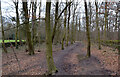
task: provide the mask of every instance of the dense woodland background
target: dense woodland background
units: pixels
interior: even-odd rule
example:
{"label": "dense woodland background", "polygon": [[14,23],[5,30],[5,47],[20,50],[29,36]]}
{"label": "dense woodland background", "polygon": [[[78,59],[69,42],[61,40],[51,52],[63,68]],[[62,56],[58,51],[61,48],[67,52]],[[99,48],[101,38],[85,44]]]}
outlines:
{"label": "dense woodland background", "polygon": [[[96,44],[97,46],[96,45],[97,50],[101,50],[105,48],[102,46],[108,46],[106,47],[114,48],[118,53],[119,55],[120,51],[120,2],[106,2],[98,1],[96,0],[92,2],[84,0],[82,0],[77,2],[70,0],[72,1],[59,2],[58,0],[50,2],[44,2],[36,0],[28,1],[11,0],[12,4],[13,5],[11,5],[15,12],[13,16],[3,14],[2,10],[4,10],[1,5],[1,0],[0,1],[0,9],[1,31],[0,29],[1,35],[1,39],[0,43],[2,44],[2,48],[4,55],[8,54],[12,51],[14,52],[15,58],[17,61],[20,68],[19,58],[18,60],[17,52],[16,51],[22,48],[25,52],[24,53],[28,52],[29,55],[35,55],[36,50],[41,53],[42,49],[38,49],[36,48],[41,48],[46,49],[46,59],[48,68],[47,74],[52,74],[58,71],[59,72],[55,65],[53,57],[53,52],[54,48],[53,45],[55,46],[59,46],[61,50],[63,50],[73,44],[73,45],[79,42],[82,44],[85,43],[87,52],[85,57],[90,58],[91,56],[91,52],[94,48],[92,50],[92,44]],[[9,8],[7,10],[9,13]],[[8,50],[11,48],[12,50]],[[42,45],[45,44],[45,46]]]}

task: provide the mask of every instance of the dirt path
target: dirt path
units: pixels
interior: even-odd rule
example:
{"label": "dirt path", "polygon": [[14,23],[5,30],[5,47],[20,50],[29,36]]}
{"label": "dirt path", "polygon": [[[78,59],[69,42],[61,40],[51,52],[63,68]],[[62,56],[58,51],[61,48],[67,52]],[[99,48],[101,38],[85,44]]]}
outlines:
{"label": "dirt path", "polygon": [[112,71],[104,69],[101,64],[99,60],[98,60],[96,56],[91,56],[91,58],[88,58],[81,60],[78,59],[78,56],[84,57],[86,54],[86,52],[81,50],[82,47],[84,47],[84,45],[80,43],[75,43],[75,44],[62,51],[58,53],[56,53],[58,54],[54,56],[55,63],[59,71],[57,74],[58,75],[62,75],[60,74],[65,75],[80,75],[78,74],[83,75],[111,75],[109,74],[113,72]]}
{"label": "dirt path", "polygon": [[[85,46],[82,43],[78,42],[77,42],[74,44],[69,46],[63,50],[57,51],[53,53],[54,60],[55,64],[58,69],[58,73],[55,75],[109,75],[114,72],[113,71],[105,69],[97,57],[92,55],[91,58],[87,58],[80,60],[79,59],[80,56],[81,58],[85,56],[86,55],[86,51],[84,51],[81,49]],[[20,71],[17,64],[17,63],[14,58],[14,60],[10,60],[9,58],[9,64],[4,64],[7,62],[3,61],[3,66],[2,68],[3,70],[3,75],[11,75],[15,74],[14,75],[18,74],[27,75],[40,75],[44,74],[47,70],[45,55],[45,53],[43,52],[39,52],[41,53],[35,52],[37,53],[34,56],[30,56],[26,54],[22,53],[18,53],[18,57],[20,61],[21,69]]]}

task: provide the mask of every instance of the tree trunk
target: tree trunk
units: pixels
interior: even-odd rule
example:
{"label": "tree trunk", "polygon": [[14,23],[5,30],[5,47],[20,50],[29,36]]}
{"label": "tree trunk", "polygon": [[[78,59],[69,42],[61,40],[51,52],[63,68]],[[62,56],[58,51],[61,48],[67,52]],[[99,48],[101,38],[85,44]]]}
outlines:
{"label": "tree trunk", "polygon": [[107,2],[105,2],[105,23],[104,34],[104,38],[106,41],[106,35],[107,31],[106,33],[107,28],[106,30],[107,26]]}
{"label": "tree trunk", "polygon": [[50,12],[51,6],[51,2],[49,1],[50,2],[46,2],[46,12],[45,19],[46,17],[45,23],[46,27],[45,25],[46,33],[46,54],[47,62],[48,70],[48,74],[51,74],[57,71],[57,70],[54,63],[52,53],[52,41],[51,32],[50,19]]}
{"label": "tree trunk", "polygon": [[[120,8],[118,8],[119,10],[118,9],[119,14],[118,19],[119,23],[118,21],[118,52],[120,57]],[[120,2],[119,3],[120,5]]]}
{"label": "tree trunk", "polygon": [[52,35],[52,44],[54,39],[55,36],[57,23],[58,21],[57,16],[58,18],[58,6],[59,2],[57,0],[56,4],[55,13],[55,22]]}
{"label": "tree trunk", "polygon": [[36,10],[37,6],[35,5],[37,5],[37,1],[35,0],[35,2],[32,2],[32,38],[33,50],[34,50],[35,41],[38,39],[35,39],[36,35]]}
{"label": "tree trunk", "polygon": [[72,26],[71,30],[72,28],[71,34],[72,38],[71,36],[71,44],[73,44],[75,36],[74,38],[74,31],[75,29],[74,24],[75,12],[76,8],[74,4],[74,9],[73,16]]}
{"label": "tree trunk", "polygon": [[[65,15],[64,20],[64,33],[62,41],[62,50],[64,50],[64,41],[66,38],[66,22],[67,18],[66,20],[67,14],[67,8],[64,12],[64,17]],[[66,4],[67,6],[67,1]]]}
{"label": "tree trunk", "polygon": [[32,42],[31,37],[30,26],[28,21],[29,21],[28,13],[27,2],[24,2],[24,0],[22,1],[24,14],[25,20],[24,19],[26,33],[27,37],[27,43],[28,47],[29,55],[33,55],[34,53]]}
{"label": "tree trunk", "polygon": [[[15,2],[16,15],[16,30],[15,41],[15,45],[17,50],[18,48],[18,43],[17,45],[18,35],[18,28],[20,21],[19,23],[19,18],[18,7],[18,0],[17,1],[17,2]],[[19,42],[21,42],[20,35],[19,33]]]}
{"label": "tree trunk", "polygon": [[77,17],[76,15],[76,22],[75,27],[75,31],[74,36],[75,34],[74,41],[77,41],[77,30],[78,32],[77,28],[78,26],[77,25],[77,20],[78,22]]}
{"label": "tree trunk", "polygon": [[98,39],[98,49],[101,49],[100,40],[100,30],[98,24],[99,24],[98,20],[99,22],[98,17],[98,9],[97,2],[95,2],[96,8],[96,25],[98,32],[98,37],[97,35]]}
{"label": "tree trunk", "polygon": [[7,50],[5,46],[4,39],[5,41],[4,31],[3,24],[2,17],[1,4],[1,0],[0,1],[0,15],[1,25],[2,37],[2,46],[5,53],[7,53]]}
{"label": "tree trunk", "polygon": [[[39,27],[40,25],[40,21],[41,9],[41,0],[40,1],[39,5],[40,3],[39,8]],[[39,44],[41,40],[40,35],[41,37],[41,32],[39,32]]]}
{"label": "tree trunk", "polygon": [[85,5],[85,9],[86,21],[86,34],[88,43],[87,46],[87,57],[90,57],[91,55],[90,50],[91,44],[90,39],[89,26],[89,19],[87,9],[87,4],[86,0],[84,0]]}
{"label": "tree trunk", "polygon": [[69,11],[68,22],[67,33],[66,46],[68,46],[69,36],[69,31],[70,19],[70,6],[69,4],[68,11]]}
{"label": "tree trunk", "polygon": [[80,31],[81,33],[81,22],[79,17],[79,30],[78,37],[79,35],[78,39],[79,37],[79,41],[81,41],[80,35],[81,35]]}
{"label": "tree trunk", "polygon": [[91,2],[89,2],[90,13],[90,17],[89,20],[90,18],[90,22],[89,26],[91,26],[91,19],[92,13]]}
{"label": "tree trunk", "polygon": [[117,25],[118,27],[117,22],[118,12],[116,12],[115,24],[115,32],[117,29]]}

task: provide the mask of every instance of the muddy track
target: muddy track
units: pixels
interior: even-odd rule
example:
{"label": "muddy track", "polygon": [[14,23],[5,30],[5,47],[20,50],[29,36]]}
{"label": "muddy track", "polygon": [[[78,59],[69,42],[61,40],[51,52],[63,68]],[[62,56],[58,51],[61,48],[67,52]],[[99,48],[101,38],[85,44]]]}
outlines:
{"label": "muddy track", "polygon": [[77,75],[75,74],[80,75],[110,75],[108,74],[112,73],[112,71],[104,69],[102,65],[101,64],[101,63],[97,58],[96,56],[91,56],[91,58],[87,58],[83,60],[79,60],[78,57],[78,55],[83,56],[87,55],[86,54],[86,52],[81,50],[81,49],[84,45],[82,43],[78,42],[64,50],[59,52],[57,56],[56,54],[54,58],[55,62],[55,63],[59,71],[57,74],[58,75]]}

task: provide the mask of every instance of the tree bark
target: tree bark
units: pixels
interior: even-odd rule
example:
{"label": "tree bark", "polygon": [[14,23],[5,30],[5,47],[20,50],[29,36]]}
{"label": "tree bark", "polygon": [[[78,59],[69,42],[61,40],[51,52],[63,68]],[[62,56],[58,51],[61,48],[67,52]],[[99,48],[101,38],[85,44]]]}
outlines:
{"label": "tree bark", "polygon": [[101,49],[100,38],[100,30],[98,24],[99,24],[98,20],[99,22],[98,17],[98,7],[97,2],[95,2],[96,8],[96,25],[98,32],[98,37],[97,35],[98,39],[98,49]]}
{"label": "tree bark", "polygon": [[107,31],[106,33],[107,29],[107,2],[105,2],[105,22],[104,35],[104,40],[106,40],[106,37],[107,33],[106,35]]}
{"label": "tree bark", "polygon": [[[119,15],[118,16],[118,22],[119,20],[118,25],[118,48],[119,58],[120,56],[120,7],[118,10]],[[120,5],[120,2],[119,3]],[[120,70],[119,69],[119,71],[120,71]]]}
{"label": "tree bark", "polygon": [[[64,12],[64,33],[62,41],[62,50],[64,50],[64,41],[66,38],[66,22],[67,18],[66,20],[67,14],[67,8]],[[67,6],[67,1],[66,4]]]}
{"label": "tree bark", "polygon": [[86,0],[84,0],[84,1],[85,6],[84,4],[85,8],[86,21],[86,34],[88,43],[87,46],[87,57],[90,57],[91,55],[90,49],[91,45],[90,39],[89,26],[89,20],[87,8],[87,4]]}
{"label": "tree bark", "polygon": [[70,6],[71,8],[70,4],[68,8],[69,13],[68,20],[67,33],[66,46],[68,46],[69,36],[69,31],[70,19]]}
{"label": "tree bark", "polygon": [[81,33],[81,22],[79,17],[79,33],[78,36],[80,42],[81,40],[80,35],[81,35],[80,31]]}
{"label": "tree bark", "polygon": [[50,12],[51,6],[51,2],[49,1],[50,2],[46,2],[46,12],[45,19],[46,17],[45,22],[46,36],[46,54],[47,62],[48,70],[48,74],[51,74],[56,72],[57,70],[54,63],[53,59],[52,50],[52,42],[51,31],[50,18]]}
{"label": "tree bark", "polygon": [[35,39],[36,35],[36,11],[37,7],[36,4],[37,6],[37,1],[35,0],[35,2],[32,2],[32,38],[33,50],[34,50],[35,41],[38,39]]}
{"label": "tree bark", "polygon": [[54,39],[55,36],[57,23],[58,21],[57,16],[58,18],[58,6],[59,2],[57,0],[56,4],[55,13],[55,22],[53,30],[52,39],[52,44]]}
{"label": "tree bark", "polygon": [[1,24],[2,36],[2,46],[5,53],[7,53],[7,50],[5,46],[4,39],[5,41],[4,31],[3,24],[2,17],[1,4],[1,0],[0,1],[0,18]]}
{"label": "tree bark", "polygon": [[27,37],[27,43],[28,47],[29,55],[33,55],[34,53],[33,45],[32,44],[31,35],[29,23],[28,21],[29,21],[28,13],[27,2],[24,2],[24,0],[22,1],[24,14],[25,20],[24,19],[26,33]]}
{"label": "tree bark", "polygon": [[[41,14],[41,0],[40,1],[39,5],[40,3],[39,8],[39,27],[40,25],[40,20],[41,16],[40,18]],[[40,39],[41,33],[40,31],[39,34],[39,44],[41,41],[41,37]]]}
{"label": "tree bark", "polygon": [[71,36],[71,44],[73,44],[75,36],[74,38],[74,31],[75,29],[74,24],[75,12],[76,8],[74,4],[74,9],[73,16],[72,26],[71,30],[72,28],[71,34],[72,38]]}
{"label": "tree bark", "polygon": [[76,15],[76,22],[75,27],[75,31],[74,36],[75,34],[74,41],[77,41],[77,33],[78,29],[77,31],[78,24],[77,26],[78,23],[77,20],[78,22],[77,17]]}
{"label": "tree bark", "polygon": [[[19,15],[18,8],[18,0],[17,1],[17,2],[13,3],[15,4],[16,14],[16,29],[15,40],[15,44],[17,50],[18,48],[18,43],[17,45],[18,35],[18,27],[20,23],[19,20]],[[19,41],[21,44],[20,33],[19,35]]]}

